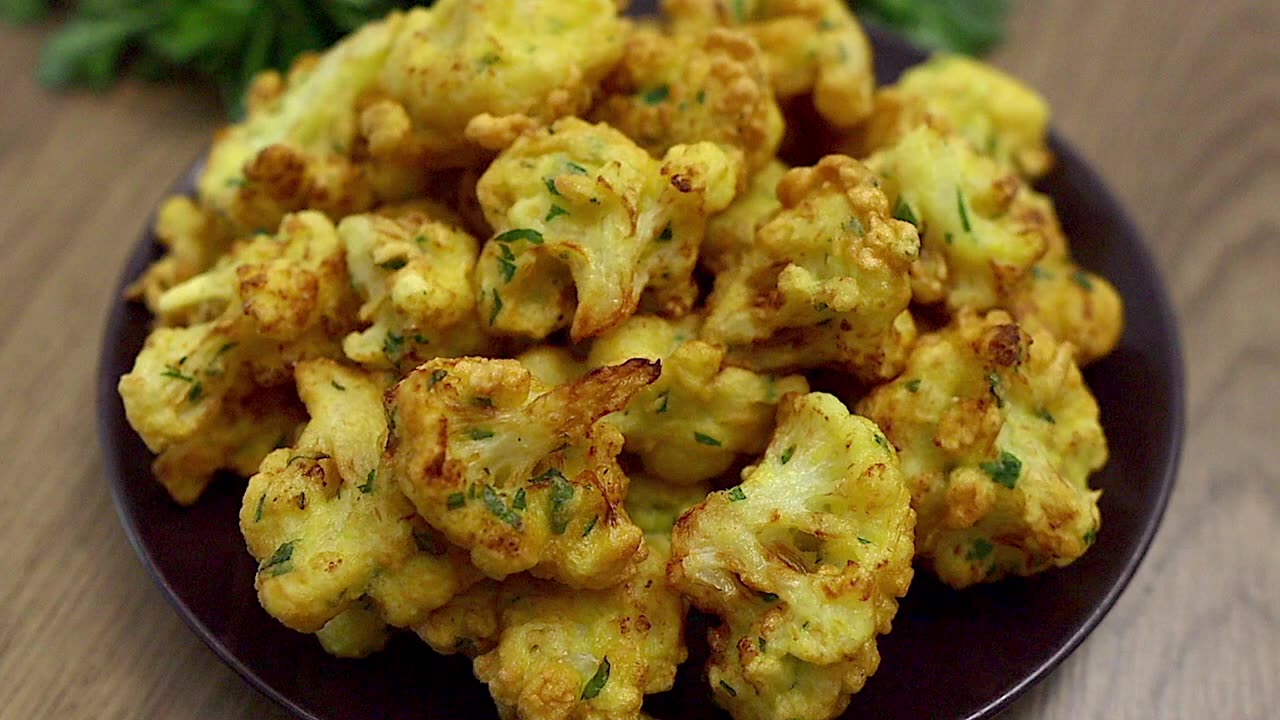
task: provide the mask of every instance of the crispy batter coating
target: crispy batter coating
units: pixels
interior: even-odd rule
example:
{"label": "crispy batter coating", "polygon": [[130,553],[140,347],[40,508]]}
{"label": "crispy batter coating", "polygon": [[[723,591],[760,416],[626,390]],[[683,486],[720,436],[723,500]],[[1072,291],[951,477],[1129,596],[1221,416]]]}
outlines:
{"label": "crispy batter coating", "polygon": [[126,288],[126,298],[143,300],[160,325],[183,325],[199,321],[199,317],[188,314],[169,314],[162,312],[158,305],[159,298],[170,288],[210,268],[231,246],[233,234],[232,226],[218,214],[203,208],[187,196],[171,196],[164,201],[157,212],[153,228],[154,235],[165,251],[164,256],[150,265],[139,279]]}
{"label": "crispy batter coating", "polygon": [[621,56],[625,27],[612,0],[441,0],[432,7],[411,9],[404,19],[404,30],[396,39],[379,78],[388,97],[370,106],[361,119],[375,156],[410,156],[437,166],[465,166],[482,157],[500,139],[565,116],[580,114],[588,109],[602,79]]}
{"label": "crispy batter coating", "polygon": [[353,286],[364,302],[358,314],[369,326],[346,337],[342,346],[348,358],[374,369],[408,369],[432,358],[479,354],[491,349],[477,313],[472,275],[480,249],[477,240],[458,227],[422,211],[402,210],[395,219],[373,215],[348,216],[337,228],[345,249]]}
{"label": "crispy batter coating", "polygon": [[677,485],[699,483],[726,472],[739,456],[759,454],[765,447],[773,427],[776,404],[786,392],[808,393],[808,382],[800,375],[781,377],[759,374],[737,367],[723,367],[725,349],[697,339],[699,322],[694,316],[677,322],[642,314],[595,341],[587,362],[592,367],[605,367],[639,357],[661,361],[662,373],[658,380],[635,395],[625,408],[607,418],[626,438],[626,450],[639,456],[647,471]]}
{"label": "crispy batter coating", "polygon": [[754,38],[764,52],[766,67],[778,99],[809,95],[822,118],[836,128],[853,128],[870,113],[875,82],[871,46],[859,22],[843,0],[665,0],[664,9],[678,25],[704,26],[710,24],[737,26]]}
{"label": "crispy batter coating", "polygon": [[699,261],[702,266],[713,273],[719,273],[739,262],[742,255],[753,246],[759,227],[782,207],[777,197],[777,186],[789,167],[775,159],[752,176],[745,192],[741,194],[723,211],[713,216],[708,223],[706,235],[700,251]]}
{"label": "crispy batter coating", "polygon": [[1068,346],[1057,343],[1047,331],[1022,329],[1002,310],[981,316],[965,311],[943,330],[922,336],[901,378],[876,389],[859,404],[859,410],[878,422],[898,449],[917,513],[917,551],[944,582],[958,588],[1011,575],[1028,575],[1072,562],[1087,549],[1099,529],[1098,492],[1088,489],[1087,478],[1107,461],[1107,451],[1094,398],[1084,384]]}
{"label": "crispy batter coating", "polygon": [[838,715],[880,663],[875,636],[889,631],[898,601],[911,583],[914,515],[893,448],[870,420],[853,415],[832,395],[815,393],[785,398],[779,408],[778,427],[761,463],[744,471],[741,485],[713,494],[678,520],[673,537],[673,558],[667,570],[672,582],[700,609],[720,615],[722,624],[708,632],[712,650],[707,676],[716,701],[739,719],[822,720]]}
{"label": "crispy batter coating", "polygon": [[895,215],[921,227],[922,247],[920,257],[911,270],[913,299],[926,304],[942,302],[953,312],[966,307],[982,311],[996,306],[1026,280],[1032,266],[1046,253],[1049,220],[1035,194],[1015,172],[980,154],[962,137],[943,134],[928,125],[912,129],[896,144],[875,154],[866,163],[884,179],[885,190],[894,201]]}
{"label": "crispy batter coating", "polygon": [[654,25],[640,24],[629,34],[622,61],[604,83],[605,97],[592,115],[623,132],[655,157],[662,157],[672,146],[706,140],[742,149],[750,170],[761,168],[773,159],[783,135],[784,123],[765,70],[763,55],[754,41],[744,33],[724,28],[714,28],[668,32]]}
{"label": "crispy batter coating", "polygon": [[977,60],[961,56],[938,54],[906,71],[897,84],[877,90],[873,113],[849,140],[850,151],[860,157],[896,144],[914,128],[927,124],[944,132],[953,132],[968,140],[976,150],[1029,178],[1040,177],[1052,166],[1053,156],[1046,143],[1049,109],[1043,97],[1001,70]]}
{"label": "crispy batter coating", "polygon": [[152,464],[152,472],[178,504],[190,505],[199,499],[218,471],[226,470],[246,478],[255,473],[265,456],[274,449],[292,444],[307,417],[292,388],[282,385],[276,388],[252,389],[246,394],[232,394],[220,405],[218,417],[214,418],[198,434],[164,448]]}
{"label": "crispy batter coating", "polygon": [[271,452],[248,485],[240,513],[240,526],[251,554],[260,562],[255,584],[262,607],[286,626],[302,632],[315,633],[365,596],[384,621],[400,627],[414,624],[480,577],[466,562],[466,553],[451,547],[414,512],[413,507],[379,465],[388,430],[381,397],[392,378],[344,366],[332,360],[314,360],[297,365],[298,391],[312,418],[294,447]]}
{"label": "crispy batter coating", "polygon": [[573,383],[547,388],[516,360],[435,359],[412,372],[388,394],[388,407],[395,421],[386,459],[390,472],[423,516],[455,543],[468,550],[477,568],[496,580],[524,570],[577,587],[603,587],[617,583],[634,569],[631,560],[641,546],[641,533],[622,508],[628,480],[615,459],[623,443],[618,430],[598,419],[620,408],[660,374],[659,364],[638,360],[594,372]]}
{"label": "crispy batter coating", "polygon": [[589,369],[585,361],[578,358],[567,348],[551,345],[538,345],[518,355],[516,359],[530,371],[537,380],[547,385],[559,385],[568,383],[584,375]]}
{"label": "crispy batter coating", "polygon": [[1119,342],[1124,328],[1124,303],[1115,287],[1104,278],[1080,267],[1071,258],[1067,239],[1060,225],[1051,200],[1043,196],[1033,196],[1042,208],[1048,250],[1039,262],[1033,266],[1028,278],[1002,304],[1020,324],[1045,326],[1059,341],[1071,343],[1077,363],[1083,366],[1108,355]]}
{"label": "crispy batter coating", "polygon": [[305,56],[294,65],[286,81],[274,72],[260,75],[250,92],[249,116],[242,122],[218,132],[197,187],[202,204],[228,219],[240,234],[274,229],[285,214],[304,209],[318,210],[335,219],[371,208],[378,200],[398,200],[417,194],[425,187],[427,176],[422,166],[396,162],[384,163],[369,156],[369,142],[361,134],[360,117],[362,98],[376,87],[391,46],[404,27],[405,16],[395,12],[382,20],[368,24],[319,57]]}
{"label": "crispy batter coating", "polygon": [[911,295],[907,273],[920,248],[914,226],[889,217],[889,204],[874,175],[858,161],[842,156],[827,156],[814,167],[788,170],[777,187],[782,209],[760,227],[755,242],[737,264],[718,275],[703,334],[709,341],[730,345],[731,360],[758,369],[798,369],[828,366],[844,370],[870,382],[896,375],[916,331],[907,308]]}
{"label": "crispy batter coating", "polygon": [[676,316],[689,312],[697,294],[692,275],[708,216],[727,207],[736,193],[742,170],[741,155],[707,142],[671,147],[663,160],[655,160],[624,135],[604,124],[593,125],[568,117],[546,129],[520,138],[497,158],[480,179],[477,191],[487,218],[497,233],[484,247],[477,270],[481,311],[495,331],[539,339],[569,324],[575,341],[598,335],[620,324],[640,307],[643,293],[646,306]]}
{"label": "crispy batter coating", "polygon": [[387,625],[366,597],[359,601],[334,617],[315,633],[324,650],[331,655],[342,658],[363,658],[380,651],[384,648],[390,636]]}

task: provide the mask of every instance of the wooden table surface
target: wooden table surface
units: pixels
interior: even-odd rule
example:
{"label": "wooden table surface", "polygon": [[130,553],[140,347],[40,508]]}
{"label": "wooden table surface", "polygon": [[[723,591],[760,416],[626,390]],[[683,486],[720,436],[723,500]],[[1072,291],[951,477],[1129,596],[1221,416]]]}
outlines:
{"label": "wooden table surface", "polygon": [[[1280,24],[1277,0],[1037,0],[1021,2],[1007,43],[993,58],[1044,91],[1055,108],[1057,126],[1099,167],[1154,245],[1177,307],[1189,366],[1189,428],[1179,483],[1150,555],[1113,611],[1075,654],[1007,714],[1011,720],[1073,720],[1084,718],[1267,720],[1280,712],[1280,311]],[[210,93],[188,86],[127,83],[106,94],[52,95],[35,84],[31,67],[48,29],[1,27],[0,43],[0,457],[9,469],[0,496],[0,718],[284,718],[284,712],[255,693],[186,629],[135,558],[110,502],[94,426],[94,369],[105,315],[122,262],[151,208],[207,141],[221,113]]]}

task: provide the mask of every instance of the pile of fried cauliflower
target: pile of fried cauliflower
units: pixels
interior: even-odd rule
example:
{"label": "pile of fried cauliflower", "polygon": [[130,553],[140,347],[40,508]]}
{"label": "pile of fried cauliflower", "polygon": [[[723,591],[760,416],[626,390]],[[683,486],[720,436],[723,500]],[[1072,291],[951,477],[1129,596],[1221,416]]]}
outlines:
{"label": "pile of fried cauliflower", "polygon": [[820,720],[838,715],[879,666],[877,647],[913,577],[913,560],[954,588],[1061,567],[1082,556],[1099,532],[1098,494],[1087,480],[1108,458],[1097,406],[1078,369],[1112,350],[1123,326],[1121,299],[1110,283],[1074,264],[1051,200],[1031,186],[1051,166],[1045,102],[1008,76],[971,60],[939,56],[877,89],[868,39],[842,0],[667,0],[662,18],[624,19],[613,0],[444,0],[367,25],[326,53],[255,80],[247,120],[218,132],[194,196],[169,198],[155,220],[164,254],[130,290],[155,315],[156,327],[119,387],[132,425],[155,455],[154,474],[178,503],[193,504],[220,470],[249,477],[239,518],[263,608],[287,627],[316,636],[330,654],[354,658],[381,650],[391,632],[413,631],[438,652],[469,655],[505,719],[638,718],[645,695],[668,690],[687,655],[683,625],[691,607],[715,617],[705,678],[715,701],[739,720]]}

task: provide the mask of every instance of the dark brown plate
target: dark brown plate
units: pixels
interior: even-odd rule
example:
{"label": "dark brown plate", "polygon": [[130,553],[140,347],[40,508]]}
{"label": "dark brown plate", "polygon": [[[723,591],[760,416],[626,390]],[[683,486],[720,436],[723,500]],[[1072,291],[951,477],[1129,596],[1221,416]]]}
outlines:
{"label": "dark brown plate", "polygon": [[[920,572],[895,621],[893,633],[881,639],[882,667],[854,699],[845,717],[963,720],[992,717],[1049,672],[1085,638],[1117,600],[1151,542],[1173,485],[1183,434],[1184,393],[1183,364],[1173,312],[1155,264],[1138,231],[1100,179],[1076,152],[1054,135],[1058,166],[1041,187],[1053,197],[1080,263],[1113,281],[1127,303],[1127,328],[1117,351],[1084,373],[1098,398],[1112,453],[1110,463],[1093,480],[1101,490],[1102,529],[1092,550],[1071,567],[1027,580],[1013,580],[961,593],[946,589]],[[250,684],[297,715],[308,720],[497,717],[487,692],[473,677],[467,660],[437,656],[413,636],[398,637],[384,653],[363,661],[341,661],[325,655],[314,638],[286,630],[259,608],[252,583],[256,567],[239,534],[237,515],[244,483],[224,478],[195,508],[177,507],[151,477],[149,452],[127,424],[115,382],[130,369],[148,330],[149,316],[141,306],[117,301],[110,310],[98,377],[99,430],[109,481],[124,528],[147,569],[191,629]],[[647,708],[660,717],[718,717],[692,666],[676,691],[655,697]],[[894,36],[872,31],[880,80],[886,83],[925,55]],[[121,289],[159,255],[153,235],[142,236],[121,275]],[[175,189],[192,191],[195,168]]]}

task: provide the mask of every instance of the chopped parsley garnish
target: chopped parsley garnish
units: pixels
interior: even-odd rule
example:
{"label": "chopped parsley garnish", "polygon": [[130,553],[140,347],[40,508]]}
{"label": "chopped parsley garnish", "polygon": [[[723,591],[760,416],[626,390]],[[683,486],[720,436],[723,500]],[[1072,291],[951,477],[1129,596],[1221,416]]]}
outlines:
{"label": "chopped parsley garnish", "polygon": [[447,376],[447,372],[443,370],[437,369],[431,373],[428,383],[428,387],[433,387]]}
{"label": "chopped parsley garnish", "polygon": [[946,244],[950,245],[954,243],[954,235],[950,232],[946,232],[944,238]]}
{"label": "chopped parsley garnish", "polygon": [[492,408],[494,405],[492,398],[485,396],[476,396],[471,399],[472,404],[478,407],[488,408]]}
{"label": "chopped parsley garnish", "polygon": [[671,224],[669,221],[661,232],[657,239],[660,242],[667,242],[672,240],[673,234]]}
{"label": "chopped parsley garnish", "polygon": [[535,245],[539,245],[543,244],[543,237],[540,232],[531,228],[515,228],[499,234],[492,239],[499,243],[509,243],[523,240]]}
{"label": "chopped parsley garnish", "polygon": [[962,226],[965,232],[971,232],[972,230],[970,221],[966,206],[965,199],[961,189],[957,187],[956,192],[956,199],[958,210],[961,220]]}
{"label": "chopped parsley garnish", "polygon": [[873,434],[873,439],[875,443],[883,448],[887,449],[888,447],[887,440],[881,433],[877,432]]}
{"label": "chopped parsley garnish", "polygon": [[440,556],[445,554],[447,550],[435,536],[430,532],[425,530],[413,529],[412,536],[414,541],[419,550],[433,556]]}
{"label": "chopped parsley garnish", "polygon": [[395,258],[379,263],[379,267],[386,270],[393,271],[404,268],[407,264],[407,260],[402,257]]}
{"label": "chopped parsley garnish", "polygon": [[512,503],[512,507],[517,510],[525,510],[527,507],[527,497],[525,488],[522,487],[517,490]]}
{"label": "chopped parsley garnish", "polygon": [[494,302],[489,319],[489,324],[492,326],[503,307],[503,302],[498,290],[495,288],[493,291],[493,298]]}
{"label": "chopped parsley garnish", "polygon": [[664,391],[659,394],[660,404],[656,411],[657,414],[663,414],[668,412],[669,408],[669,391]]}
{"label": "chopped parsley garnish", "polygon": [[728,491],[728,497],[731,502],[736,502],[746,500],[746,496],[745,493],[740,486],[736,486]]}
{"label": "chopped parsley garnish", "polygon": [[584,175],[588,174],[588,170],[584,167],[572,161],[567,161],[566,166],[572,173]]}
{"label": "chopped parsley garnish", "polygon": [[501,60],[501,56],[494,52],[489,52],[481,56],[477,61],[477,63],[480,68],[487,68],[497,63]]}
{"label": "chopped parsley garnish", "polygon": [[771,592],[759,592],[760,597],[764,602],[769,603],[775,602],[779,600],[779,595]]}
{"label": "chopped parsley garnish", "polygon": [[721,441],[713,437],[700,432],[694,431],[694,439],[700,444],[715,447],[721,447],[722,445]]}
{"label": "chopped parsley garnish", "polygon": [[265,493],[259,497],[254,517],[254,522],[256,523],[262,520],[266,497]]}
{"label": "chopped parsley garnish", "polygon": [[857,537],[859,543],[867,545],[874,544],[871,540],[861,536]]}
{"label": "chopped parsley garnish", "polygon": [[501,498],[491,486],[485,485],[482,490],[482,498],[488,510],[500,520],[518,530],[522,527],[522,522],[518,513],[513,509],[509,509]]}
{"label": "chopped parsley garnish", "polygon": [[482,440],[494,437],[496,432],[486,429],[472,429],[469,434],[470,439],[475,440]]}
{"label": "chopped parsley garnish", "polygon": [[517,269],[515,261],[515,255],[507,244],[499,244],[501,255],[499,259],[499,270],[505,282],[509,283],[513,279]]}
{"label": "chopped parsley garnish", "polygon": [[555,196],[562,196],[556,185],[555,178],[551,177],[544,178],[544,183],[549,193]]}
{"label": "chopped parsley garnish", "polygon": [[994,549],[993,544],[988,540],[984,538],[976,538],[966,556],[966,560],[971,561],[979,561],[984,560],[991,555]]}
{"label": "chopped parsley garnish", "polygon": [[788,463],[793,457],[796,449],[796,445],[791,445],[784,450],[780,456],[780,464],[784,465]]}
{"label": "chopped parsley garnish", "polygon": [[699,90],[696,96],[696,101],[700,104],[705,104],[706,100],[706,90]]}
{"label": "chopped parsley garnish", "polygon": [[549,468],[546,472],[534,479],[535,483],[547,477],[551,482],[549,519],[552,532],[558,536],[564,533],[571,518],[568,505],[575,493],[575,488],[558,469]]}
{"label": "chopped parsley garnish", "polygon": [[552,204],[544,219],[544,222],[548,222],[561,215],[568,215],[569,213],[566,209],[556,204]]}
{"label": "chopped parsley garnish", "polygon": [[466,498],[464,492],[454,492],[447,497],[446,504],[448,510],[454,510],[463,507],[466,502]]}
{"label": "chopped parsley garnish", "polygon": [[358,486],[357,489],[363,494],[368,494],[373,492],[377,472],[376,468],[370,470],[364,483]]}
{"label": "chopped parsley garnish", "polygon": [[1082,270],[1077,270],[1072,275],[1072,279],[1075,283],[1086,291],[1090,291],[1093,289],[1093,285],[1092,281],[1086,272]]}
{"label": "chopped parsley garnish", "polygon": [[1048,280],[1053,278],[1054,274],[1038,265],[1032,265],[1031,272],[1035,279],[1042,280]]}
{"label": "chopped parsley garnish", "polygon": [[[171,365],[166,365],[164,370],[160,376],[188,383],[192,385],[187,394],[187,398],[190,402],[195,403],[199,401],[203,395],[203,387],[201,382],[192,375],[188,375],[182,372],[177,366]],[[184,357],[179,361],[179,365],[187,359]]]}
{"label": "chopped parsley garnish", "polygon": [[430,339],[427,337],[419,333],[415,333],[413,337],[413,341],[421,345],[425,345],[430,344]]}
{"label": "chopped parsley garnish", "polygon": [[918,220],[910,205],[900,198],[899,199],[893,215],[895,219],[901,220],[918,226]]}
{"label": "chopped parsley garnish", "polygon": [[737,691],[729,684],[723,680],[719,680],[719,684],[730,696],[737,697]]}
{"label": "chopped parsley garnish", "polygon": [[1001,383],[1000,376],[994,372],[988,372],[986,376],[990,391],[996,398],[998,408],[1003,408],[1004,402],[999,391]]}
{"label": "chopped parsley garnish", "polygon": [[598,514],[592,518],[586,526],[582,533],[582,537],[588,536],[592,531],[596,525],[599,518]]}
{"label": "chopped parsley garnish", "polygon": [[1036,415],[1041,419],[1051,424],[1056,424],[1056,419],[1046,408],[1042,408],[1037,411]]}
{"label": "chopped parsley garnish", "polygon": [[670,92],[669,86],[664,84],[641,93],[641,98],[647,105],[655,105],[664,102],[669,98]]}
{"label": "chopped parsley garnish", "polygon": [[596,698],[607,684],[610,675],[611,667],[609,660],[606,655],[602,660],[595,673],[588,681],[584,687],[581,696],[581,700],[590,700]]}
{"label": "chopped parsley garnish", "polygon": [[291,559],[297,540],[286,542],[279,546],[273,554],[259,566],[259,573],[269,571],[271,578],[292,571]]}
{"label": "chopped parsley garnish", "polygon": [[331,380],[331,386],[335,389],[339,391],[345,391],[346,387],[340,383],[335,380]]}
{"label": "chopped parsley garnish", "polygon": [[997,461],[993,462],[982,463],[978,466],[997,483],[1011,489],[1015,488],[1021,472],[1022,464],[1018,457],[1007,451],[1002,451]]}
{"label": "chopped parsley garnish", "polygon": [[1095,525],[1091,530],[1084,534],[1083,538],[1082,538],[1086,545],[1092,545],[1096,540],[1098,532],[1098,529]]}
{"label": "chopped parsley garnish", "polygon": [[761,636],[762,637],[758,637],[758,647],[761,652],[765,652],[767,647],[767,643],[765,638]]}
{"label": "chopped parsley garnish", "polygon": [[404,352],[405,341],[404,336],[392,332],[388,332],[383,341],[383,354],[390,360],[395,363]]}
{"label": "chopped parsley garnish", "polygon": [[918,378],[909,380],[905,383],[905,387],[909,392],[914,393],[918,392],[922,381]]}
{"label": "chopped parsley garnish", "polygon": [[202,382],[197,380],[192,385],[187,395],[188,402],[197,403],[203,397],[203,386]]}

